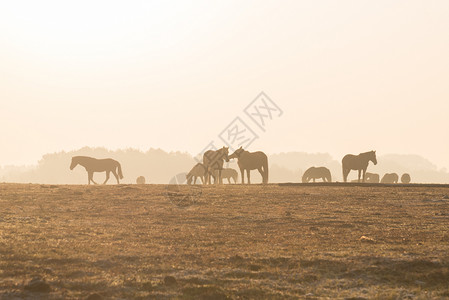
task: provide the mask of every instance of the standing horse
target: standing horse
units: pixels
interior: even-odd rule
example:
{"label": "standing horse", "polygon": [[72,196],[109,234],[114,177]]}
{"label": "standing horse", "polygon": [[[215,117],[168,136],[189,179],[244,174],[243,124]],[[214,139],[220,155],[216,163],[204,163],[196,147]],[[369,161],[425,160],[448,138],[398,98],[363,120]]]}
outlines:
{"label": "standing horse", "polygon": [[71,161],[70,170],[73,170],[78,164],[84,167],[88,174],[88,183],[90,186],[91,180],[94,184],[98,184],[93,180],[93,172],[106,172],[106,178],[103,183],[104,185],[108,181],[110,176],[111,171],[117,180],[117,184],[119,184],[119,178],[123,180],[123,176],[121,166],[119,162],[110,158],[106,159],[98,159],[90,157],[84,156],[74,156]]}
{"label": "standing horse", "polygon": [[236,150],[233,154],[229,156],[229,159],[236,158],[238,159],[238,165],[240,169],[242,178],[242,184],[244,184],[244,171],[247,171],[248,184],[250,184],[250,171],[256,169],[257,169],[262,176],[263,184],[268,184],[268,159],[266,154],[260,151],[256,152],[250,152],[246,151],[241,147]]}
{"label": "standing horse", "polygon": [[[218,183],[222,184],[221,172],[223,168],[224,161],[229,162],[228,154],[229,154],[229,147],[223,147],[217,151],[211,150],[206,151],[203,155],[203,164],[206,168],[205,182],[211,184],[211,176],[213,176],[215,185]],[[218,179],[215,175],[217,169],[218,171]]]}
{"label": "standing horse", "polygon": [[358,182],[360,182],[361,174],[363,170],[363,182],[365,182],[365,176],[369,161],[372,161],[376,166],[377,162],[376,153],[375,151],[370,151],[368,152],[358,154],[360,155],[355,155],[349,154],[343,157],[342,162],[342,166],[343,176],[344,182],[347,182],[348,173],[352,170],[358,170]]}

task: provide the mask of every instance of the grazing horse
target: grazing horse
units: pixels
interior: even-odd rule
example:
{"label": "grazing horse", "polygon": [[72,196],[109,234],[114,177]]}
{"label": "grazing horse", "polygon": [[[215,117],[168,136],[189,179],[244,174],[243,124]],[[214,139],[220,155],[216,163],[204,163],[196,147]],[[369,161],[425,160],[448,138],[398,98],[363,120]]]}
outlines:
{"label": "grazing horse", "polygon": [[[233,179],[234,183],[237,183],[238,176],[238,172],[235,170],[231,168],[223,168],[222,173],[222,181],[225,177],[227,179],[229,184],[231,184],[231,178]],[[216,170],[215,176],[219,176],[218,175]]]}
{"label": "grazing horse", "polygon": [[377,164],[376,151],[370,151],[368,152],[358,154],[360,155],[355,155],[349,154],[343,157],[342,162],[342,166],[343,176],[344,182],[347,182],[348,173],[352,170],[358,170],[358,182],[360,182],[361,174],[363,170],[363,182],[365,182],[365,177],[367,168],[370,160],[376,165]]}
{"label": "grazing horse", "polygon": [[242,178],[242,184],[244,184],[244,171],[247,171],[248,184],[250,184],[250,171],[256,169],[257,169],[262,176],[263,184],[268,184],[268,159],[266,154],[260,151],[256,152],[250,152],[246,151],[241,147],[236,150],[233,154],[228,157],[231,158],[238,158],[238,165],[240,169]]}
{"label": "grazing horse", "polygon": [[88,183],[90,186],[91,180],[94,184],[98,184],[93,180],[93,172],[106,172],[106,178],[103,183],[104,185],[108,181],[110,176],[111,171],[117,180],[117,184],[119,184],[119,178],[123,180],[123,176],[121,166],[119,162],[115,160],[109,158],[105,159],[98,159],[90,157],[84,156],[74,156],[71,161],[70,170],[73,170],[78,164],[84,167],[88,174]]}
{"label": "grazing horse", "polygon": [[190,171],[186,176],[188,186],[192,184],[192,178],[193,180],[193,184],[196,184],[197,179],[200,178],[202,183],[205,184],[205,177],[207,173],[207,170],[205,166],[201,163],[197,163]]}
{"label": "grazing horse", "polygon": [[323,182],[331,182],[332,180],[330,170],[325,167],[311,167],[305,171],[301,181],[304,183],[308,183],[312,178],[314,183],[316,179],[317,179],[321,178]]}
{"label": "grazing horse", "polygon": [[[205,177],[206,181],[204,182],[211,184],[211,176],[213,176],[215,184],[222,183],[221,174],[222,168],[223,170],[224,160],[229,163],[229,156],[228,158],[229,151],[229,147],[223,147],[217,151],[211,150],[206,151],[203,155],[203,163],[206,168],[207,173]],[[218,172],[218,178],[214,176],[216,169]]]}
{"label": "grazing horse", "polygon": [[365,182],[370,183],[378,183],[380,182],[380,178],[379,174],[366,172],[365,177]]}
{"label": "grazing horse", "polygon": [[386,173],[383,177],[382,176],[381,183],[391,184],[396,183],[398,183],[399,177],[397,173]]}
{"label": "grazing horse", "polygon": [[409,174],[408,173],[404,173],[401,177],[401,182],[405,184],[409,184],[411,180],[411,178]]}

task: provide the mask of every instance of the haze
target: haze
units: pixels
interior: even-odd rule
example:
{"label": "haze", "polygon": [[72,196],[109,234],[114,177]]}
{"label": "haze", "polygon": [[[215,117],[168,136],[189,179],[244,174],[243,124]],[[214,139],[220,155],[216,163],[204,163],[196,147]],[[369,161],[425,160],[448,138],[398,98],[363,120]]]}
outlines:
{"label": "haze", "polygon": [[449,1],[198,1],[193,2],[177,1],[75,1],[7,1],[0,4],[0,100],[1,128],[0,165],[35,164],[45,153],[91,147],[181,150],[196,155],[237,116],[244,116],[243,109],[263,90],[285,113],[270,123],[265,132],[257,131],[259,138],[249,148],[272,153],[294,151],[330,153],[338,161],[344,154],[376,150],[380,154],[393,153],[422,155],[440,167],[449,168],[448,112],[449,108]]}

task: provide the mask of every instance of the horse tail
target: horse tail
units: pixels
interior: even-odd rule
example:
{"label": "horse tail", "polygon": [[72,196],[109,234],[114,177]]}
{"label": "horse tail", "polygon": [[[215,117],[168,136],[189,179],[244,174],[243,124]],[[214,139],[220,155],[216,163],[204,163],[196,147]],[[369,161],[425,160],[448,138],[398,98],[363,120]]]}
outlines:
{"label": "horse tail", "polygon": [[123,180],[123,175],[120,163],[118,162],[117,163],[118,170],[118,174],[121,180],[122,178]]}
{"label": "horse tail", "polygon": [[268,160],[267,156],[265,156],[263,162],[263,168],[264,174],[263,183],[266,184],[268,183],[268,177],[269,173],[268,166]]}

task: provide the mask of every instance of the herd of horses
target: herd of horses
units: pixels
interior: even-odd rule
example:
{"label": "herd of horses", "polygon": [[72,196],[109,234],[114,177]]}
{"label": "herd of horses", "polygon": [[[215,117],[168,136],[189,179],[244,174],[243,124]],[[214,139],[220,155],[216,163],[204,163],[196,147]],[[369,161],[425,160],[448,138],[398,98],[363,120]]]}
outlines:
{"label": "herd of horses", "polygon": [[[224,168],[224,161],[228,162],[232,159],[237,159],[237,164],[241,173],[241,183],[245,184],[245,170],[247,175],[247,183],[251,184],[250,175],[251,170],[258,170],[262,177],[262,184],[268,184],[268,159],[266,154],[260,151],[252,152],[246,151],[241,147],[229,155],[229,147],[223,147],[217,150],[209,150],[204,153],[202,163],[197,163],[186,175],[186,180],[187,184],[196,184],[199,178],[203,184],[212,184],[212,178],[215,184],[223,184],[223,179],[227,179],[229,184],[232,182],[237,183],[238,179],[238,173],[235,169]],[[358,171],[358,180],[352,180],[358,182],[377,183],[398,183],[400,177],[395,173],[387,173],[379,180],[380,176],[377,174],[366,172],[370,161],[377,165],[376,151],[370,151],[356,155],[350,154],[344,156],[342,160],[342,170],[345,183],[351,170]],[[88,174],[88,184],[92,183],[97,184],[93,179],[93,172],[106,172],[106,178],[103,184],[106,184],[110,177],[110,173],[114,174],[118,185],[123,177],[121,166],[119,162],[110,158],[104,159],[100,159],[84,156],[73,156],[70,168],[71,171],[78,165],[84,166]],[[301,182],[306,183],[320,179],[324,182],[331,182],[332,178],[330,170],[324,167],[311,167],[305,171]],[[411,179],[409,174],[406,173],[401,176],[401,183],[409,183]],[[143,182],[141,177],[138,181]]]}
{"label": "herd of horses", "polygon": [[242,184],[244,184],[244,175],[246,170],[247,176],[247,183],[251,184],[250,175],[250,170],[258,170],[262,177],[263,184],[268,184],[268,159],[266,154],[260,151],[254,152],[250,152],[245,150],[241,147],[234,152],[233,154],[229,155],[229,147],[223,147],[218,150],[208,150],[203,155],[203,163],[197,163],[186,176],[187,184],[195,184],[198,178],[200,178],[203,184],[211,184],[213,179],[215,184],[223,184],[223,178],[227,178],[229,183],[231,183],[231,177],[237,184],[238,173],[233,169],[223,168],[224,162],[228,162],[232,159],[237,158],[237,164],[241,172]]}

